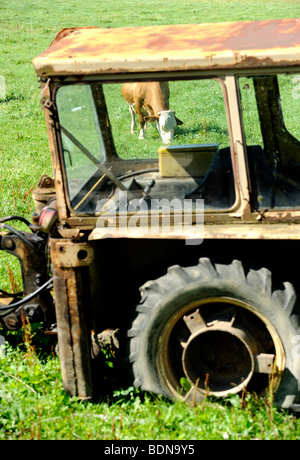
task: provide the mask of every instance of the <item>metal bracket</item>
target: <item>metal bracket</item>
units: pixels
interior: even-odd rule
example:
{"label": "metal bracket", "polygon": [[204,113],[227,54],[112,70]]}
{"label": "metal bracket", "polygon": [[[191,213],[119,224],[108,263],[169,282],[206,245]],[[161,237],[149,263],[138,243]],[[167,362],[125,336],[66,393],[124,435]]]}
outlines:
{"label": "metal bracket", "polygon": [[89,266],[92,262],[94,258],[94,252],[92,247],[87,243],[58,242],[56,244],[57,251],[55,255],[56,260],[59,266],[63,268],[72,268],[85,266]]}

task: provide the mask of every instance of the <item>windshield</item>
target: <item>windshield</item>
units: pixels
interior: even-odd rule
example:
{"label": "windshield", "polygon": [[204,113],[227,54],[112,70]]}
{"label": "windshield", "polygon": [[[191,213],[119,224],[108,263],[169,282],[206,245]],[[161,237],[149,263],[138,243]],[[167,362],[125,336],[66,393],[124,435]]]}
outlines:
{"label": "windshield", "polygon": [[222,81],[214,79],[163,82],[109,83],[103,85],[99,83],[66,85],[59,87],[56,93],[56,103],[60,127],[63,158],[69,197],[72,209],[78,213],[99,215],[102,211],[103,202],[114,195],[117,189],[128,192],[133,196],[145,197],[149,200],[172,199],[203,199],[205,210],[209,211],[229,209],[235,202],[235,195],[229,133],[224,98],[225,89]]}

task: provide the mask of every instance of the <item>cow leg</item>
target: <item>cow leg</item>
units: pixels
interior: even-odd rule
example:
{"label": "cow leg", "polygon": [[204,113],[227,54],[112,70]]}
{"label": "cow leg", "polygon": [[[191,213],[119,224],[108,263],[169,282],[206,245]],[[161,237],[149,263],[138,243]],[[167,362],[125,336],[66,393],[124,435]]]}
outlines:
{"label": "cow leg", "polygon": [[135,108],[135,104],[131,104],[133,105],[129,105],[129,110],[131,117],[131,134],[134,134],[136,130],[136,125],[135,116],[136,112]]}
{"label": "cow leg", "polygon": [[145,129],[146,121],[143,115],[143,110],[142,105],[136,106],[137,108],[137,112],[139,119],[140,126],[140,130],[139,139],[145,139]]}
{"label": "cow leg", "polygon": [[160,134],[161,133],[160,128],[159,121],[160,120],[156,121],[156,126],[159,133]]}
{"label": "cow leg", "polygon": [[141,125],[140,133],[139,135],[139,139],[143,140],[144,138],[145,140],[145,123],[143,126]]}

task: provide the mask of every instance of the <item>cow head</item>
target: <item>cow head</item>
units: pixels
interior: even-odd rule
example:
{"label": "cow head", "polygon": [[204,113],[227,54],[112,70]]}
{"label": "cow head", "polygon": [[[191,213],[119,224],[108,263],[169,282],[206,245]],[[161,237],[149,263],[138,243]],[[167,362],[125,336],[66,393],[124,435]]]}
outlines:
{"label": "cow head", "polygon": [[152,115],[154,116],[144,116],[144,120],[148,122],[156,122],[158,130],[162,139],[164,144],[170,143],[174,137],[174,131],[176,126],[184,123],[178,119],[175,115],[175,111],[165,110],[158,112],[158,116]]}
{"label": "cow head", "polygon": [[174,111],[166,110],[167,111],[163,111],[159,112],[158,128],[159,132],[164,144],[167,144],[171,142],[174,136],[174,132],[175,128],[177,125],[177,123]]}

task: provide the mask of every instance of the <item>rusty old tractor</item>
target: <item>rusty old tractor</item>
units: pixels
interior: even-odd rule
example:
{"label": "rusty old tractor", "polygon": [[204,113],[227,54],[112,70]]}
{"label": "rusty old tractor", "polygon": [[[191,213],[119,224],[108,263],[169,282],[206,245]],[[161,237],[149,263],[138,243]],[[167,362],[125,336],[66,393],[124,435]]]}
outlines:
{"label": "rusty old tractor", "polygon": [[[32,61],[41,85],[41,102],[45,113],[54,177],[43,176],[33,195],[36,209],[31,222],[19,216],[1,218],[0,248],[18,258],[22,269],[23,289],[21,293],[0,292],[0,318],[3,329],[18,329],[23,315],[31,322],[41,323],[45,331],[56,332],[64,387],[69,394],[90,399],[101,387],[101,373],[97,367],[97,353],[104,347],[118,350],[124,367],[136,387],[172,398],[179,398],[191,403],[200,402],[207,393],[222,397],[248,390],[265,396],[271,381],[277,407],[299,409],[300,362],[299,287],[298,265],[300,210],[300,132],[298,124],[300,92],[300,20],[289,19],[272,21],[109,29],[87,28],[64,29],[46,50]],[[150,129],[143,141],[129,133],[130,115],[121,95],[122,83],[167,81],[170,89],[170,105],[184,123],[175,127],[175,136],[170,144],[161,146],[160,134]],[[28,226],[28,232],[16,230],[13,224],[17,218]],[[134,117],[136,107],[129,106]]]}

